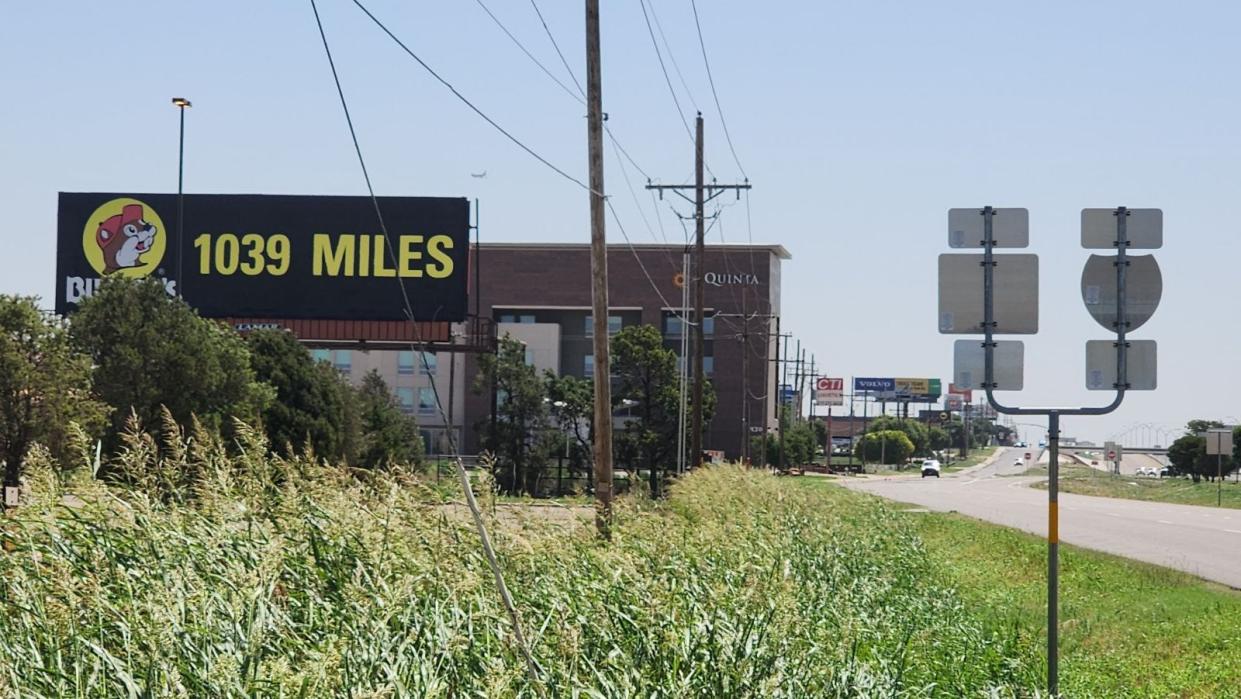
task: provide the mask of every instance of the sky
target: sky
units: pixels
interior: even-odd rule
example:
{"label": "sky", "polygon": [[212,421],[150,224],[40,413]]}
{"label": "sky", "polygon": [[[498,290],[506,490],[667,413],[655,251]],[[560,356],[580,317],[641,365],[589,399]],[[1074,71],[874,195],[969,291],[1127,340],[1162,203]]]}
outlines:
{"label": "sky", "polygon": [[[737,158],[730,152],[712,94],[689,0],[647,0],[681,114],[665,81],[639,1],[602,2],[603,103],[613,135],[642,171],[607,147],[605,182],[624,229],[608,220],[610,242],[680,242],[685,235],[669,202],[653,203],[642,184],[692,182],[693,147],[685,125],[697,108],[705,115],[707,167],[723,183],[748,177],[754,187],[747,202],[724,207],[707,241],[780,243],[793,254],[782,270],[783,322],[829,376],[951,377],[953,339],[937,332],[936,257],[947,251],[947,209],[989,205],[1030,209],[1030,252],[1040,255],[1040,333],[1025,340],[1025,391],[1002,395],[1009,404],[1065,407],[1106,403],[1111,394],[1085,391],[1084,342],[1109,337],[1083,307],[1078,217],[1083,207],[1162,208],[1165,247],[1155,252],[1165,282],[1161,307],[1133,337],[1158,341],[1158,390],[1130,393],[1115,414],[1064,419],[1064,436],[1095,440],[1180,426],[1188,419],[1241,417],[1241,326],[1232,319],[1241,291],[1241,218],[1228,209],[1241,191],[1241,92],[1239,85],[1241,4],[1225,2],[757,2],[697,0],[707,58]],[[57,191],[176,192],[178,134],[173,95],[193,100],[186,122],[185,187],[191,193],[365,194],[365,189],[308,1],[0,3],[0,195],[9,222],[0,234],[0,293],[53,296]],[[588,242],[588,193],[508,141],[391,42],[350,0],[320,0],[320,11],[377,191],[381,194],[479,198],[484,242]],[[488,116],[569,176],[586,180],[585,109],[516,47],[475,0],[435,2],[364,1],[399,38]],[[575,94],[530,1],[483,0],[514,36]],[[579,81],[585,72],[583,3],[538,0],[538,7]]]}

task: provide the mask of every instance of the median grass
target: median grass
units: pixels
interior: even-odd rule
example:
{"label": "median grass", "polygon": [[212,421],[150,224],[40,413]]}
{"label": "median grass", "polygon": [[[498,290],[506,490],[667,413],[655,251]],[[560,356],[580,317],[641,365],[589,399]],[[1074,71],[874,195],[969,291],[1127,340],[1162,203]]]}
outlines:
{"label": "median grass", "polygon": [[32,463],[27,503],[3,520],[0,575],[0,696],[149,697],[996,697],[1033,695],[1039,683],[1037,650],[1029,630],[990,623],[987,611],[969,602],[921,543],[914,520],[881,503],[840,492],[808,492],[792,479],[731,467],[701,469],[678,482],[667,501],[651,502],[637,495],[619,500],[614,542],[596,542],[588,510],[501,505],[487,518],[542,679],[530,682],[466,511],[416,475],[347,471],[295,459],[257,459],[263,446],[250,434],[237,456],[191,444],[187,454],[135,439],[125,457],[130,484],[115,487]]}
{"label": "median grass", "polygon": [[[1196,698],[1241,697],[1241,666],[1235,660],[1241,648],[1241,593],[1168,569],[1064,545],[1060,546],[1061,690],[1067,697],[1191,697]],[[980,614],[989,629],[1007,631],[1007,636],[1045,649],[1047,546],[1042,538],[957,515],[920,512],[909,516],[934,568],[949,578],[954,593]],[[808,480],[802,485],[809,490],[838,489]],[[870,500],[873,496],[853,494],[857,499]]]}
{"label": "median grass", "polygon": [[[1241,485],[1227,478],[1219,488],[1216,483],[1205,480],[1195,483],[1191,480],[1177,477],[1163,479],[1130,475],[1117,475],[1082,466],[1061,466],[1058,486],[1062,492],[1086,495],[1215,507],[1219,496],[1223,507],[1241,509]],[[1046,475],[1046,468],[1035,471],[1030,471],[1028,475]],[[1033,487],[1045,489],[1047,484],[1041,483]]]}

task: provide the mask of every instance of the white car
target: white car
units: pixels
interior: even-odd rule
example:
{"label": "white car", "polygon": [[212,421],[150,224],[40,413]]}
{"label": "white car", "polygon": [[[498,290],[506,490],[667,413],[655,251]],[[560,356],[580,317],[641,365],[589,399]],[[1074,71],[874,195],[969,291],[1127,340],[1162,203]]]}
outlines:
{"label": "white car", "polygon": [[940,477],[941,463],[935,459],[927,459],[922,461],[921,472],[923,478],[930,476]]}

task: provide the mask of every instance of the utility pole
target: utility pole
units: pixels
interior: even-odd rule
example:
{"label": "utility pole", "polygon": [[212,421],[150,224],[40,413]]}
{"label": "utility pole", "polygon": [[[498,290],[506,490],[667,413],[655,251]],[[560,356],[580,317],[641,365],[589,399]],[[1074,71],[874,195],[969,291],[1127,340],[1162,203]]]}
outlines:
{"label": "utility pole", "polygon": [[612,464],[612,430],[608,320],[607,250],[605,238],[602,121],[600,31],[599,0],[586,0],[586,37],[588,152],[590,199],[594,380],[594,454],[597,536],[605,540],[611,540],[613,471]]}
{"label": "utility pole", "polygon": [[[659,191],[661,198],[664,190],[671,190],[694,204],[696,236],[693,271],[695,305],[693,341],[693,366],[694,382],[692,395],[691,446],[693,467],[700,467],[702,460],[702,402],[704,378],[703,365],[703,333],[705,278],[705,204],[724,190],[735,190],[739,199],[741,189],[750,189],[749,183],[725,185],[704,183],[704,131],[702,115],[698,112],[695,123],[695,183],[691,185],[660,185],[648,184],[645,188]],[[691,201],[681,190],[694,189],[694,196]]]}
{"label": "utility pole", "polygon": [[[751,393],[749,387],[749,364],[748,355],[750,351],[750,341],[749,322],[755,318],[776,319],[778,327],[778,317],[772,314],[758,313],[750,314],[743,295],[743,312],[739,314],[735,313],[718,313],[714,316],[717,320],[724,319],[740,318],[742,322],[742,333],[729,336],[742,341],[742,367],[740,381],[742,396],[742,430],[745,437],[743,441],[742,454],[743,463],[750,458],[749,435],[751,431]],[[761,331],[754,333],[768,339],[769,334]],[[766,427],[766,421],[764,421],[764,434]],[[765,445],[763,453],[765,458]],[[717,341],[719,336],[717,332]]]}

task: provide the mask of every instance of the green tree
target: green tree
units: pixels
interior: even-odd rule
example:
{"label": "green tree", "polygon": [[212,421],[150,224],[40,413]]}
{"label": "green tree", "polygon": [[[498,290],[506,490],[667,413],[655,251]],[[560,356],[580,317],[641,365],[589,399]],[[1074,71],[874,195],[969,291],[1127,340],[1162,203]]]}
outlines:
{"label": "green tree", "polygon": [[68,432],[69,422],[76,422],[89,434],[96,434],[106,421],[107,406],[93,398],[90,357],[74,350],[62,321],[39,310],[33,298],[0,295],[0,462],[5,465],[4,486],[19,486],[22,463],[31,444],[38,442],[47,447],[60,463],[67,463],[69,446]]}
{"label": "green tree", "polygon": [[938,426],[930,426],[928,429],[928,436],[930,448],[935,451],[939,451],[950,448],[952,445],[950,432]]}
{"label": "green tree", "polygon": [[1184,435],[1173,442],[1168,451],[1168,458],[1176,472],[1190,475],[1195,483],[1200,481],[1203,474],[1214,474],[1214,466],[1209,464],[1206,452],[1206,442],[1205,437],[1193,433]]}
{"label": "green tree", "polygon": [[[612,372],[618,381],[613,395],[614,405],[627,405],[632,418],[618,437],[618,451],[631,453],[638,469],[647,469],[652,497],[660,496],[665,475],[674,462],[679,420],[679,397],[676,352],[663,346],[663,339],[658,329],[649,325],[633,325],[625,328],[611,338]],[[715,392],[710,382],[704,382],[703,401],[703,429],[707,429],[715,411]],[[687,418],[686,444],[690,444],[689,431],[693,429]]]}
{"label": "green tree", "polygon": [[891,464],[903,464],[914,454],[914,445],[905,433],[899,430],[886,430],[865,433],[855,446],[855,454],[865,462]]}
{"label": "green tree", "polygon": [[373,370],[365,376],[355,395],[362,435],[359,452],[358,463],[365,468],[384,468],[396,465],[422,466],[425,455],[425,450],[415,418],[402,413],[386,383],[377,371]]}
{"label": "green tree", "polygon": [[[569,442],[568,446],[569,458],[568,469],[571,482],[578,477],[578,473],[583,471],[588,491],[593,491],[593,431],[594,427],[593,404],[594,395],[592,382],[573,376],[559,376],[548,370],[544,378],[551,417]],[[565,446],[562,442],[555,447],[555,454],[564,454]]]}
{"label": "green tree", "polygon": [[538,494],[538,483],[546,468],[550,425],[545,385],[532,366],[526,364],[523,343],[506,336],[500,340],[495,354],[485,354],[480,357],[480,371],[475,380],[474,389],[478,394],[490,391],[493,383],[497,392],[495,426],[486,418],[477,427],[495,456],[497,484],[510,493],[526,492],[532,495]]}
{"label": "green tree", "polygon": [[309,352],[291,333],[280,330],[257,330],[246,337],[252,367],[256,378],[274,388],[276,397],[262,412],[261,417],[270,443],[276,452],[288,454],[288,450],[297,450],[308,443],[319,456],[331,459],[348,461],[353,455],[344,448],[350,440],[344,432],[351,426],[346,417],[350,389],[338,372],[326,363],[314,361]]}
{"label": "green tree", "polygon": [[94,295],[83,302],[71,318],[70,333],[76,346],[89,355],[96,366],[93,382],[98,396],[113,408],[107,445],[114,449],[131,410],[145,426],[157,424],[161,406],[166,406],[177,423],[188,424],[192,415],[211,428],[227,427],[230,416],[252,422],[273,398],[273,390],[255,379],[247,347],[239,335],[221,323],[202,318],[180,299],[167,296],[161,283],[154,279],[135,280],[112,278],[102,283]]}
{"label": "green tree", "polygon": [[930,447],[930,440],[929,431],[926,425],[915,419],[903,419],[892,416],[885,415],[876,418],[867,425],[867,432],[889,431],[894,430],[904,433],[913,445],[915,454],[928,454]]}

